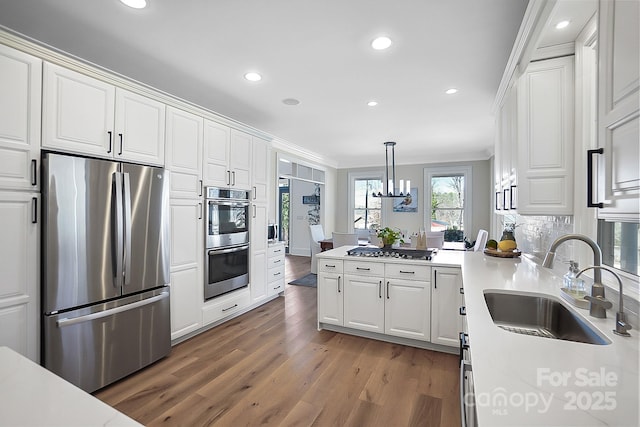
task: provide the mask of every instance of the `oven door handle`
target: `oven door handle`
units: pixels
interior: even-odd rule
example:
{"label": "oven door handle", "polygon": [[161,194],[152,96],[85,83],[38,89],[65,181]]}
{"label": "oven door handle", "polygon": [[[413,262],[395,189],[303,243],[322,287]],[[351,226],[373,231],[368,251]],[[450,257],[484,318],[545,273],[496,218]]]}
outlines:
{"label": "oven door handle", "polygon": [[246,207],[250,205],[250,201],[232,201],[216,199],[212,199],[214,200],[208,200],[209,204],[226,206],[239,207]]}
{"label": "oven door handle", "polygon": [[[468,391],[465,386],[466,382],[465,380],[468,372],[472,371],[472,365],[468,361],[464,360],[460,364],[460,383],[459,387],[460,393],[461,422],[461,426],[464,427],[470,426],[469,420],[467,420],[466,411],[467,399],[466,401]],[[473,393],[473,391],[470,392]]]}
{"label": "oven door handle", "polygon": [[242,246],[220,249],[208,250],[208,255],[213,255],[225,253],[230,253],[249,249],[249,245],[242,245]]}

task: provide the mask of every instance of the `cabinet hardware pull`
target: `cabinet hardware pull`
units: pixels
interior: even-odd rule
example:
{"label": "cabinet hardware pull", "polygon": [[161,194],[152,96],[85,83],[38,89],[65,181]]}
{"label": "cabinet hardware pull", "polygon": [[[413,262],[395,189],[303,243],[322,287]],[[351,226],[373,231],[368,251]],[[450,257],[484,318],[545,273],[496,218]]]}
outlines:
{"label": "cabinet hardware pull", "polygon": [[459,314],[463,316],[466,316],[466,306],[461,306],[459,309]]}
{"label": "cabinet hardware pull", "polygon": [[593,202],[593,156],[596,154],[604,154],[604,148],[597,148],[599,149],[587,150],[587,161],[587,207],[603,208],[604,204],[601,202]]}
{"label": "cabinet hardware pull", "polygon": [[232,185],[234,186],[236,185],[235,172],[236,171],[232,171],[232,176],[233,178],[232,183],[233,181]]}
{"label": "cabinet hardware pull", "polygon": [[282,286],[279,285],[278,286],[274,288],[274,290],[278,289]]}
{"label": "cabinet hardware pull", "polygon": [[36,158],[31,160],[32,170],[31,184],[34,186],[38,185],[37,184],[37,162]]}
{"label": "cabinet hardware pull", "polygon": [[437,270],[434,270],[434,288],[437,289]]}
{"label": "cabinet hardware pull", "polygon": [[111,153],[112,151],[112,131],[107,131],[109,138],[109,142],[108,149],[107,153]]}
{"label": "cabinet hardware pull", "polygon": [[382,282],[380,279],[379,284],[379,298],[382,299]]}
{"label": "cabinet hardware pull", "polygon": [[203,204],[202,203],[198,203],[198,219],[202,219],[203,215],[202,217]]}
{"label": "cabinet hardware pull", "polygon": [[499,206],[499,196],[500,192],[498,191],[496,192],[495,193],[495,210],[497,211],[502,209]]}
{"label": "cabinet hardware pull", "polygon": [[251,187],[253,188],[253,200],[256,200],[257,196],[256,195],[257,191],[257,187],[255,186]]}
{"label": "cabinet hardware pull", "polygon": [[199,196],[203,196],[203,180],[199,180]]}
{"label": "cabinet hardware pull", "polygon": [[462,287],[461,286],[459,290],[460,294],[464,294],[464,288]]}
{"label": "cabinet hardware pull", "polygon": [[253,205],[253,218],[256,218],[257,214],[257,209],[256,205]]}
{"label": "cabinet hardware pull", "polygon": [[34,197],[32,199],[32,223],[35,224],[38,222],[38,217],[37,202],[38,198]]}
{"label": "cabinet hardware pull", "polygon": [[121,133],[119,133],[120,144],[119,155],[122,155],[123,151],[123,134]]}
{"label": "cabinet hardware pull", "polygon": [[335,265],[331,265],[325,264],[325,267],[333,268],[337,267]]}
{"label": "cabinet hardware pull", "polygon": [[389,290],[389,286],[390,282],[388,281],[387,280],[386,289],[387,299],[390,299]]}
{"label": "cabinet hardware pull", "polygon": [[227,172],[227,185],[231,185],[231,172],[229,169]]}
{"label": "cabinet hardware pull", "polygon": [[279,248],[278,250],[274,250],[274,254],[275,253],[281,252],[281,251]]}
{"label": "cabinet hardware pull", "polygon": [[415,271],[404,271],[400,270],[399,272],[405,274],[415,274]]}
{"label": "cabinet hardware pull", "polygon": [[221,310],[224,312],[232,309],[239,306],[238,305],[237,303],[232,306]]}
{"label": "cabinet hardware pull", "polygon": [[503,189],[502,196],[503,200],[502,204],[503,208],[503,210],[508,210],[507,205],[507,195],[505,194],[511,190],[507,189]]}
{"label": "cabinet hardware pull", "polygon": [[370,268],[356,267],[357,270],[370,271]]}
{"label": "cabinet hardware pull", "polygon": [[341,276],[338,276],[337,284],[338,292],[339,294],[341,291],[340,284],[341,280]]}
{"label": "cabinet hardware pull", "polygon": [[274,273],[274,276],[280,275],[281,273],[282,272],[278,272]]}
{"label": "cabinet hardware pull", "polygon": [[278,260],[274,260],[274,263],[278,263],[282,261],[281,259],[276,259]]}
{"label": "cabinet hardware pull", "polygon": [[516,204],[514,199],[515,191],[514,191],[517,187],[517,185],[511,185],[510,188],[510,192],[509,201],[510,209],[514,210],[517,209]]}

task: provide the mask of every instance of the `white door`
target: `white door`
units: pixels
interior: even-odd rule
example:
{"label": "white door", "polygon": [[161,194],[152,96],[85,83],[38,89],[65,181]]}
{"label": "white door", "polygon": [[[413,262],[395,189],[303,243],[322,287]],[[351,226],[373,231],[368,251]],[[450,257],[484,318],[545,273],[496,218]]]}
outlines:
{"label": "white door", "polygon": [[0,188],[9,189],[39,190],[39,182],[38,171],[40,147],[42,60],[0,44]]}
{"label": "white door", "polygon": [[73,71],[45,62],[43,66],[43,103],[42,126],[42,147],[101,157],[113,157],[115,138],[113,130],[114,120],[115,87],[109,84]]}
{"label": "white door", "polygon": [[168,106],[167,110],[166,131],[166,166],[170,173],[170,197],[175,198],[197,198],[203,196],[202,166],[203,150],[203,127],[204,121],[202,117]]}
{"label": "white door", "polygon": [[392,335],[425,341],[429,341],[430,337],[430,284],[426,281],[405,280],[397,279],[387,279],[385,283],[385,334]]}
{"label": "white door", "polygon": [[116,92],[115,138],[115,158],[155,165],[164,166],[165,118],[165,104],[117,87]]}
{"label": "white door", "polygon": [[40,272],[39,229],[41,221],[39,208],[40,197],[38,193],[16,192],[0,192],[0,233],[2,240],[0,247],[0,269],[2,276],[0,283],[0,340],[0,346],[7,346],[38,363],[39,359],[39,325],[40,321],[39,302],[39,276]]}
{"label": "white door", "polygon": [[257,302],[266,298],[267,296],[267,255],[266,251],[252,251],[252,255],[250,259],[250,272],[249,283],[252,302]]}
{"label": "white door", "polygon": [[373,332],[384,333],[384,300],[383,279],[376,277],[370,277],[350,275],[345,275],[344,298],[344,326]]}
{"label": "white door", "polygon": [[431,342],[444,345],[456,347],[459,346],[459,334],[462,330],[462,317],[459,311],[462,301],[460,290],[462,287],[462,279],[461,270],[457,268],[435,267],[433,269],[432,287],[431,322]]}
{"label": "white door", "polygon": [[342,326],[344,317],[343,311],[344,303],[343,299],[344,291],[343,275],[332,273],[320,273],[318,276],[317,290],[318,304],[318,318],[321,323],[333,324]]}
{"label": "white door", "polygon": [[230,180],[231,174],[229,167],[230,129],[229,127],[219,124],[210,120],[204,120],[204,154],[203,177],[205,185],[210,186],[225,187],[230,185]]}

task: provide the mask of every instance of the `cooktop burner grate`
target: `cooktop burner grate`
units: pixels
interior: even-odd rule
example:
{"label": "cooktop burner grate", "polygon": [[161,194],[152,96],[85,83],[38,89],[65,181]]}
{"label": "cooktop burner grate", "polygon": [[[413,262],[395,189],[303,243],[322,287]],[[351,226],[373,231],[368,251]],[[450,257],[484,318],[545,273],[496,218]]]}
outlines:
{"label": "cooktop burner grate", "polygon": [[351,256],[368,257],[388,257],[408,259],[414,259],[431,260],[433,251],[428,249],[427,250],[423,250],[404,248],[396,248],[388,249],[372,247],[356,247],[347,251],[347,255]]}

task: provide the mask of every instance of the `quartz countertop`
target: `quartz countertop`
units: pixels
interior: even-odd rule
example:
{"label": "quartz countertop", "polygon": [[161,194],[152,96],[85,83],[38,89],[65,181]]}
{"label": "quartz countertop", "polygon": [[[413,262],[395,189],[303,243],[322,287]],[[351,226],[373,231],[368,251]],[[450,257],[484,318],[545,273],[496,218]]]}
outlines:
{"label": "quartz countertop", "polygon": [[113,408],[23,356],[7,347],[0,347],[0,425],[15,426],[63,426],[67,427],[78,426],[140,426],[142,425]]}
{"label": "quartz countertop", "polygon": [[[518,258],[500,258],[488,256],[481,252],[439,250],[431,261],[347,256],[346,251],[352,247],[342,247],[318,254],[318,258],[381,262],[415,263],[423,265],[461,267],[474,381],[478,427],[508,426],[639,426],[640,343],[637,329],[630,330],[631,337],[622,337],[614,334],[615,312],[608,310],[606,319],[597,319],[589,316],[588,310],[573,307],[560,296],[562,278],[523,255]],[[516,334],[502,329],[494,324],[486,305],[484,294],[486,290],[497,292],[539,294],[559,301],[611,342],[607,345],[596,345]]]}

